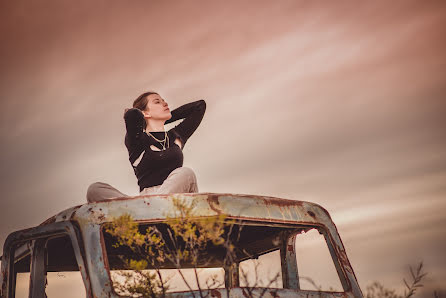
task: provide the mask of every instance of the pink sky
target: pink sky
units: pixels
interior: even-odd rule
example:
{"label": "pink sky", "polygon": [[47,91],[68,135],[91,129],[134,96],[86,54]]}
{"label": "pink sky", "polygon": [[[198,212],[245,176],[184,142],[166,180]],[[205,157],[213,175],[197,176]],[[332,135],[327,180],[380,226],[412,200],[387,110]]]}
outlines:
{"label": "pink sky", "polygon": [[1,1],[0,6],[0,78],[1,187],[4,196],[0,203],[0,240],[2,244],[9,232],[36,225],[59,211],[85,202],[86,187],[94,181],[108,182],[129,195],[139,193],[123,140],[125,131],[122,113],[142,91],[157,90],[173,108],[201,97],[207,101],[207,110],[201,125],[185,147],[185,164],[196,171],[200,192],[225,192],[266,195],[317,202],[327,208],[338,228],[363,291],[374,279],[401,291],[408,265],[423,260],[428,273],[424,293],[431,298],[433,289],[445,289],[442,281],[446,280],[446,132],[446,4],[442,1],[342,2],[294,1],[179,1],[175,2],[155,1]]}

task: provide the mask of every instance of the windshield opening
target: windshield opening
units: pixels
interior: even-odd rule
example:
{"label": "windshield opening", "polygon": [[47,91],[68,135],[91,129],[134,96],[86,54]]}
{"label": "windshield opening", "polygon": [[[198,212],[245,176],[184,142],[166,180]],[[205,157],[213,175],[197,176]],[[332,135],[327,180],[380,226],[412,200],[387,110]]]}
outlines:
{"label": "windshield opening", "polygon": [[212,289],[219,288],[238,287],[283,288],[282,265],[280,250],[289,237],[304,234],[310,230],[319,231],[320,227],[305,225],[291,225],[264,223],[242,222],[231,222],[216,228],[212,224],[204,229],[192,227],[173,226],[169,223],[138,223],[134,226],[127,225],[119,230],[121,234],[117,235],[116,230],[111,230],[105,225],[102,230],[106,251],[106,255],[115,292],[120,295],[126,296],[151,295],[151,291],[156,293]]}

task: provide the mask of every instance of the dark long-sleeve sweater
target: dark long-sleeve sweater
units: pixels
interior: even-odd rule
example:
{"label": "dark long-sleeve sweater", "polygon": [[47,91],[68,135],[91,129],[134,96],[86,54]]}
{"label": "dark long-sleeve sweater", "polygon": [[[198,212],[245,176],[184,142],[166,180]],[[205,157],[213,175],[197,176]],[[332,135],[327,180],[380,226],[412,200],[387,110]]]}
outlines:
{"label": "dark long-sleeve sweater", "polygon": [[[197,100],[183,105],[171,111],[172,118],[168,120],[164,123],[167,124],[177,120],[184,119],[183,121],[168,131],[169,142],[166,146],[166,150],[162,150],[160,143],[144,132],[145,122],[144,116],[140,110],[135,108],[129,109],[124,115],[126,127],[125,144],[129,153],[129,160],[134,170],[141,191],[145,188],[162,184],[163,182],[173,170],[183,165],[183,156],[182,149],[175,143],[175,139],[180,138],[183,148],[190,137],[198,127],[205,113],[206,105],[205,100]],[[155,137],[162,140],[165,136],[165,132],[149,132]],[[154,151],[149,147],[153,145],[162,151]]]}

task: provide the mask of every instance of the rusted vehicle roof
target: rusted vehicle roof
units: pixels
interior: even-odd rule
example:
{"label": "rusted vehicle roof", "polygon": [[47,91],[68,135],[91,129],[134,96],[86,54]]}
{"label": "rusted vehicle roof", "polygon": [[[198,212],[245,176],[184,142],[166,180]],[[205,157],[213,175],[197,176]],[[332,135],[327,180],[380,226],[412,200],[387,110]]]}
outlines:
{"label": "rusted vehicle roof", "polygon": [[[75,258],[71,260],[55,260],[49,262],[47,271],[68,270],[80,270],[88,297],[118,297],[113,289],[110,277],[110,268],[114,265],[108,261],[101,226],[126,213],[131,215],[133,219],[139,222],[161,222],[166,219],[168,212],[174,208],[173,201],[176,197],[183,200],[194,200],[196,205],[194,214],[199,217],[207,217],[221,214],[254,225],[258,222],[263,227],[307,226],[320,227],[324,232],[344,290],[342,293],[305,291],[300,291],[296,263],[282,268],[284,289],[272,289],[266,297],[363,297],[335,225],[324,208],[315,203],[264,196],[221,193],[186,193],[182,194],[136,196],[129,198],[119,198],[76,206],[65,210],[48,219],[38,226],[10,234],[5,242],[2,264],[2,297],[13,297],[15,281],[8,277],[13,267],[16,272],[30,268],[30,264],[37,241],[31,240],[49,238],[58,233],[68,235],[72,242],[67,244],[63,240],[54,242],[61,247],[65,246],[74,251]],[[211,297],[226,296],[229,290],[230,297],[243,297],[243,291],[238,287],[238,282],[233,282],[228,289],[212,289]],[[284,264],[293,258],[293,243],[288,239],[281,253]],[[268,247],[262,251],[262,247],[270,245],[266,241],[255,243],[258,254],[273,249]],[[169,293],[173,297],[189,297],[187,293]],[[38,296],[42,289],[30,290]],[[57,249],[53,248],[55,255],[57,255]],[[257,233],[253,228],[252,233]]]}
{"label": "rusted vehicle roof", "polygon": [[81,205],[67,209],[48,219],[40,225],[43,225],[55,222],[74,220],[80,223],[85,221],[98,224],[107,222],[121,215],[124,211],[132,215],[135,220],[149,220],[164,219],[168,211],[173,209],[172,200],[173,197],[188,200],[192,199],[198,202],[196,209],[195,214],[199,216],[212,216],[218,214],[223,214],[232,217],[275,222],[301,222],[322,223],[329,224],[331,220],[329,213],[320,205],[310,202],[284,199],[272,197],[251,195],[214,193],[201,193],[197,194],[183,193],[185,194],[161,195],[153,195],[119,198]]}

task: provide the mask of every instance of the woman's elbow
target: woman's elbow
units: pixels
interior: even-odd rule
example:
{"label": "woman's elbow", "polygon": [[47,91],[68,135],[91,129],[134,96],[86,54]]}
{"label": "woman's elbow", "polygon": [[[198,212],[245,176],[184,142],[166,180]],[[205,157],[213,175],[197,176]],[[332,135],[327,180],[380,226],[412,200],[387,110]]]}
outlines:
{"label": "woman's elbow", "polygon": [[204,113],[206,109],[206,103],[204,99],[200,99],[202,100],[199,100],[199,106],[200,110]]}

